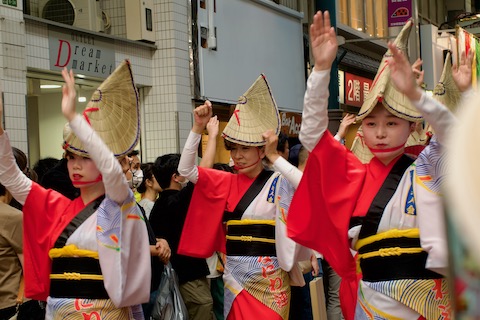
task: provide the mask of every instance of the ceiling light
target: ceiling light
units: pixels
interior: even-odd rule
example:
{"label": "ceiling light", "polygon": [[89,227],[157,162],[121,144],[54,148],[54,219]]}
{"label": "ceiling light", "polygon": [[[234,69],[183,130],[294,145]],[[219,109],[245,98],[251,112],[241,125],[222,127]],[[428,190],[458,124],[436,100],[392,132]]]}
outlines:
{"label": "ceiling light", "polygon": [[82,96],[81,95],[78,99],[78,102],[86,102],[86,97]]}
{"label": "ceiling light", "polygon": [[60,86],[62,85],[46,84],[44,85],[40,85],[40,88],[43,89],[54,89],[62,87]]}

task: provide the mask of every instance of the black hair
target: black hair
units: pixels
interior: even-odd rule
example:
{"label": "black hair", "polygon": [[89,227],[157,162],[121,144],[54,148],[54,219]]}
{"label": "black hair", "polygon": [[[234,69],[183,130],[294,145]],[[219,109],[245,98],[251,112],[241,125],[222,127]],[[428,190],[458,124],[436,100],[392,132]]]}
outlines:
{"label": "black hair", "polygon": [[278,136],[278,138],[277,151],[281,152],[285,152],[285,148],[288,141],[288,136],[284,132],[280,132]]}
{"label": "black hair", "polygon": [[234,173],[234,171],[232,167],[227,164],[223,163],[217,163],[213,164],[213,169],[220,170],[220,171],[224,171],[232,173]]}
{"label": "black hair", "polygon": [[178,167],[180,158],[180,154],[167,154],[157,158],[154,164],[153,173],[157,181],[162,189],[166,189],[170,187],[171,178],[173,174],[178,174]]}
{"label": "black hair", "polygon": [[143,173],[143,178],[141,184],[136,188],[139,193],[145,193],[147,188],[146,184],[146,180],[150,180],[152,179],[154,175],[153,173],[154,163],[150,162],[146,163],[142,163],[140,167]]}
{"label": "black hair", "polygon": [[37,161],[33,168],[33,169],[36,173],[38,177],[38,181],[41,182],[43,177],[47,171],[54,167],[59,161],[60,160],[52,157],[47,157]]}
{"label": "black hair", "polygon": [[137,156],[139,155],[139,151],[137,150],[132,150],[129,154],[128,152],[128,157]]}
{"label": "black hair", "polygon": [[[235,143],[230,141],[226,139],[224,139],[224,144],[225,148],[227,151],[231,151],[233,149],[233,145],[243,145],[241,144]],[[260,149],[264,147],[265,146],[257,146],[258,149]],[[246,144],[245,146],[247,146]]]}
{"label": "black hair", "polygon": [[[12,152],[15,158],[16,163],[19,168],[27,177],[36,182],[37,180],[37,176],[35,172],[35,171],[29,169],[28,164],[28,160],[26,154],[18,148],[12,147]],[[23,206],[15,199],[12,199],[9,205],[18,209],[21,211]],[[6,193],[6,188],[2,185],[0,183],[0,195],[5,195]]]}
{"label": "black hair", "polygon": [[67,157],[74,154],[66,150],[65,157],[58,161],[56,165],[48,170],[43,176],[39,183],[42,186],[47,189],[52,189],[57,191],[72,200],[76,198],[80,195],[79,189],[74,187],[72,182],[69,176],[67,163],[68,161]]}

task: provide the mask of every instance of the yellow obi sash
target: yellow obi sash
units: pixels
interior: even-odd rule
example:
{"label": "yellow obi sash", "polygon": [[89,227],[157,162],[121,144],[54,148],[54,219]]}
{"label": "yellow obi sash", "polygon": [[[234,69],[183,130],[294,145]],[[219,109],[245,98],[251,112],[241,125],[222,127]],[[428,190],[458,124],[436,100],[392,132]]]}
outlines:
{"label": "yellow obi sash", "polygon": [[442,275],[425,268],[428,253],[421,248],[418,229],[409,229],[403,230],[393,229],[361,239],[356,243],[355,248],[358,252],[358,261],[362,272],[363,280],[371,282],[407,279],[441,279]]}
{"label": "yellow obi sash", "polygon": [[249,220],[230,220],[227,222],[226,251],[228,256],[276,256],[275,241],[275,220]]}
{"label": "yellow obi sash", "polygon": [[79,249],[74,245],[68,245],[61,248],[54,248],[49,251],[49,255],[52,260],[52,267],[50,277],[50,296],[57,298],[76,298],[99,299],[107,299],[109,298],[104,286],[102,273],[98,257],[98,252],[91,251],[87,250]]}

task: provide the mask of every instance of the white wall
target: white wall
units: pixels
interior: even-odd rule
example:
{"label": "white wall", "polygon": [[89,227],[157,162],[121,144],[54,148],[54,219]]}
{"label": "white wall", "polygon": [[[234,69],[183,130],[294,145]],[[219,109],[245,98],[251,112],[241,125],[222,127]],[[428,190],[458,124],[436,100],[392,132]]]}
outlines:
{"label": "white wall", "polygon": [[[40,152],[40,159],[47,157],[53,157],[59,159],[62,157],[63,151],[62,147],[63,139],[63,128],[66,122],[66,120],[61,111],[61,93],[42,94],[39,98],[38,109]],[[77,102],[77,112],[81,113],[85,109],[86,103],[81,103]],[[82,91],[82,95],[86,95],[87,99],[93,94],[93,91],[87,92]]]}
{"label": "white wall", "polygon": [[[279,6],[270,1],[260,0],[236,0],[234,1],[216,1],[216,11],[213,15],[213,23],[216,28],[217,51],[200,47],[199,52],[201,96],[219,102],[237,103],[238,99],[253,83],[261,73],[265,74],[279,108],[283,110],[302,111],[305,87],[303,45],[303,33],[300,14],[290,9],[283,7],[282,12]],[[202,9],[199,5],[198,12],[199,26],[209,27],[208,9]]]}

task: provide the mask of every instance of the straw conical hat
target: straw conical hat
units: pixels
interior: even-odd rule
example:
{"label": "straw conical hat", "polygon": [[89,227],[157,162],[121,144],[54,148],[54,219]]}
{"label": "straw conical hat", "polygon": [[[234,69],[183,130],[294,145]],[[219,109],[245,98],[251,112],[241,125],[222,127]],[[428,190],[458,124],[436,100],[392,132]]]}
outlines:
{"label": "straw conical hat", "polygon": [[[117,157],[122,156],[130,152],[137,145],[140,133],[139,116],[139,102],[138,93],[134,83],[130,64],[128,60],[124,60],[117,68],[96,90],[83,113],[83,115],[104,142]],[[64,132],[64,149],[76,154],[88,157],[88,153],[85,150],[81,142],[70,129],[67,123]]]}
{"label": "straw conical hat", "polygon": [[443,70],[439,81],[435,87],[433,93],[433,97],[440,102],[449,108],[454,113],[461,97],[461,94],[456,85],[453,78],[452,71],[451,54],[449,51],[446,56]]}
{"label": "straw conical hat", "polygon": [[[388,111],[400,118],[410,121],[422,121],[422,116],[405,95],[396,90],[390,80],[390,69],[386,60],[386,59],[392,55],[389,49],[383,57],[370,91],[361,108],[358,115],[358,119],[361,120],[367,116],[374,108],[378,103],[382,103]],[[406,54],[409,34],[413,24],[412,20],[409,20],[398,35],[394,42],[397,47]]]}
{"label": "straw conical hat", "polygon": [[261,146],[266,144],[261,134],[272,128],[278,136],[280,129],[280,118],[278,110],[265,76],[261,74],[254,83],[239,99],[234,112],[226,126],[222,134],[225,139],[231,142],[243,145],[254,146]]}
{"label": "straw conical hat", "polygon": [[360,126],[357,131],[356,135],[354,139],[350,150],[351,150],[362,163],[368,163],[374,156],[367,146],[366,145],[364,140],[362,126]]}

